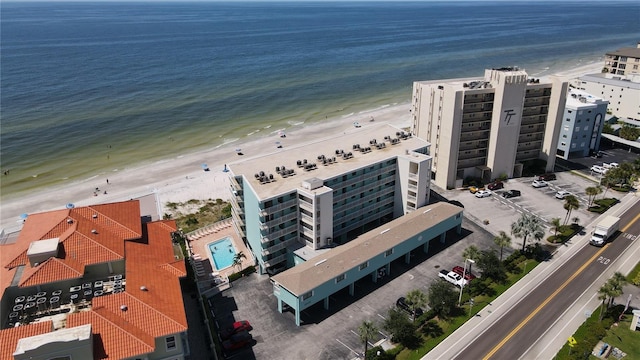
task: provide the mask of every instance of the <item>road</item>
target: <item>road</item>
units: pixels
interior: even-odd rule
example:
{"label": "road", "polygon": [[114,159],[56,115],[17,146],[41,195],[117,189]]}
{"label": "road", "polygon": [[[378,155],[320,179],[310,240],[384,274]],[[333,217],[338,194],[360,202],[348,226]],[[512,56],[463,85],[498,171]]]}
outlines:
{"label": "road", "polygon": [[454,356],[454,359],[516,359],[521,357],[533,343],[543,335],[547,330],[578,297],[583,294],[608,266],[612,265],[636,237],[628,235],[640,233],[640,203],[637,203],[621,216],[621,228],[624,232],[619,233],[613,241],[601,248],[588,245],[576,249],[576,253],[570,261],[566,262],[512,307],[464,348]]}

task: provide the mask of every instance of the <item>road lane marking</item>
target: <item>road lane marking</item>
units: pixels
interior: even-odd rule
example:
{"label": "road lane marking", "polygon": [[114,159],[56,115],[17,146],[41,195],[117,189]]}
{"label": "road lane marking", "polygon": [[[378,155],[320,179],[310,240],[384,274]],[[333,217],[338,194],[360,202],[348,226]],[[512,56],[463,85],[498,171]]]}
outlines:
{"label": "road lane marking", "polygon": [[523,320],[499,343],[486,355],[481,359],[486,360],[492,357],[508,341],[538,313],[572,281],[603,252],[608,248],[609,244],[606,244],[586,262],[569,278],[557,289],[549,296],[532,312]]}
{"label": "road lane marking", "polygon": [[[487,360],[492,356],[523,327],[543,308],[576,277],[599,256],[600,256],[609,245],[607,243],[586,262],[568,279],[557,289],[542,303],[522,321],[499,343],[488,353],[483,358],[483,360]],[[620,231],[625,232],[640,218],[640,214],[638,214]]]}

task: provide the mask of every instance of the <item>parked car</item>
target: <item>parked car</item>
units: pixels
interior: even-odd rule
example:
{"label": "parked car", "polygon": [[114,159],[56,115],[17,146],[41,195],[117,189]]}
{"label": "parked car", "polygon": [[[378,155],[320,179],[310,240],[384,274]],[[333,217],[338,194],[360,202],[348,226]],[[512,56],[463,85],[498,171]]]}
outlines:
{"label": "parked car", "polygon": [[457,286],[461,287],[467,284],[467,280],[463,279],[461,275],[456,273],[452,271],[441,270],[438,275],[438,276],[451,283]]}
{"label": "parked car", "polygon": [[487,186],[488,189],[493,191],[494,190],[498,190],[504,188],[504,184],[502,182],[498,181],[492,183]]}
{"label": "parked car", "polygon": [[555,197],[555,198],[560,199],[564,199],[569,195],[571,195],[571,193],[565,190],[560,190],[556,192]]}
{"label": "parked car", "polygon": [[540,180],[535,180],[532,182],[532,186],[535,188],[539,188],[548,186],[548,183],[544,181]]}
{"label": "parked car", "polygon": [[252,340],[251,334],[247,331],[242,331],[233,335],[227,340],[222,343],[224,349],[228,351],[231,350],[236,350],[247,346],[251,344]]}
{"label": "parked car", "polygon": [[477,192],[486,189],[482,186],[480,187],[472,186],[470,188],[469,186],[469,191],[473,194],[475,194]]}
{"label": "parked car", "polygon": [[465,272],[464,268],[460,266],[454,266],[452,270],[454,272],[460,275],[464,276],[465,279],[470,282],[472,280],[476,278],[470,271],[467,271]]}
{"label": "parked car", "polygon": [[591,172],[593,172],[599,174],[604,174],[609,170],[601,166],[595,165],[594,165],[590,168]]}
{"label": "parked car", "polygon": [[610,163],[603,163],[602,166],[603,168],[608,170],[612,168],[616,168],[620,165],[618,163],[612,162]]}
{"label": "parked car", "polygon": [[[406,301],[405,297],[401,297],[397,299],[396,304],[397,307],[405,311],[411,315],[413,315],[411,308],[411,307]],[[419,308],[415,308],[415,316],[416,318],[420,316],[424,313],[423,309]]]}
{"label": "parked car", "polygon": [[518,190],[510,190],[503,192],[502,195],[505,198],[509,198],[521,196],[521,192]]}
{"label": "parked car", "polygon": [[228,339],[233,335],[240,332],[245,331],[250,331],[253,329],[250,323],[246,320],[241,320],[243,321],[238,321],[234,322],[231,326],[221,331],[220,334],[221,338],[224,340]]}
{"label": "parked car", "polygon": [[481,190],[477,192],[476,191],[475,196],[478,198],[482,198],[491,196],[492,192],[491,190]]}
{"label": "parked car", "polygon": [[556,175],[553,173],[547,173],[545,174],[539,175],[537,178],[537,180],[547,181],[551,181],[556,180]]}

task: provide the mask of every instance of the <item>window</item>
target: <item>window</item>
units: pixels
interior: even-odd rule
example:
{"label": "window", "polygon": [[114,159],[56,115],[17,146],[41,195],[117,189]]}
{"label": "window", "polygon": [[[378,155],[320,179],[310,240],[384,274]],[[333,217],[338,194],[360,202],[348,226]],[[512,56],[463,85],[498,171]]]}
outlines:
{"label": "window", "polygon": [[393,254],[393,248],[390,249],[385,252],[385,257],[387,257]]}
{"label": "window", "polygon": [[342,274],[335,278],[336,283],[338,283],[342,281],[346,278],[346,274],[342,273],[344,274]]}
{"label": "window", "polygon": [[308,291],[310,292],[305,293],[301,296],[302,300],[306,300],[312,297],[313,295],[313,291]]}
{"label": "window", "polygon": [[365,269],[369,266],[369,262],[368,261],[359,265],[359,270],[361,271]]}
{"label": "window", "polygon": [[562,146],[566,146],[566,142],[562,142],[561,145]]}
{"label": "window", "polygon": [[565,134],[562,135],[563,138],[567,138],[567,135]]}
{"label": "window", "polygon": [[167,351],[173,350],[176,349],[176,341],[175,336],[170,336],[165,338],[166,345]]}

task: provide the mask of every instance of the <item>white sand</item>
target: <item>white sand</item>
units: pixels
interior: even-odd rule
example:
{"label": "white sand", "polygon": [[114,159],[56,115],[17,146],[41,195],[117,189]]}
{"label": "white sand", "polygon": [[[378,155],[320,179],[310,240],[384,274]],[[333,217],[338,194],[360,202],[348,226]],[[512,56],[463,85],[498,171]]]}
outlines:
{"label": "white sand", "polygon": [[[0,227],[9,230],[18,226],[20,214],[40,212],[64,208],[67,203],[83,206],[126,200],[155,192],[158,196],[162,207],[168,202],[185,202],[192,199],[228,199],[230,194],[228,173],[223,172],[224,164],[232,164],[249,157],[258,156],[264,151],[272,151],[277,140],[285,147],[303,144],[314,138],[324,138],[353,128],[352,122],[357,121],[365,127],[373,116],[376,123],[382,122],[391,124],[397,127],[410,127],[410,102],[401,104],[329,120],[320,124],[287,131],[286,138],[281,138],[277,135],[262,138],[239,145],[235,144],[159,161],[155,163],[124,170],[90,180],[43,190],[16,200],[2,202]],[[558,74],[570,80],[583,74],[599,72],[603,64],[599,62],[578,67]],[[208,164],[211,171],[205,172],[200,166],[204,163]],[[235,148],[241,148],[244,155],[240,156],[236,154]],[[93,196],[96,187],[100,189],[97,196]]]}

